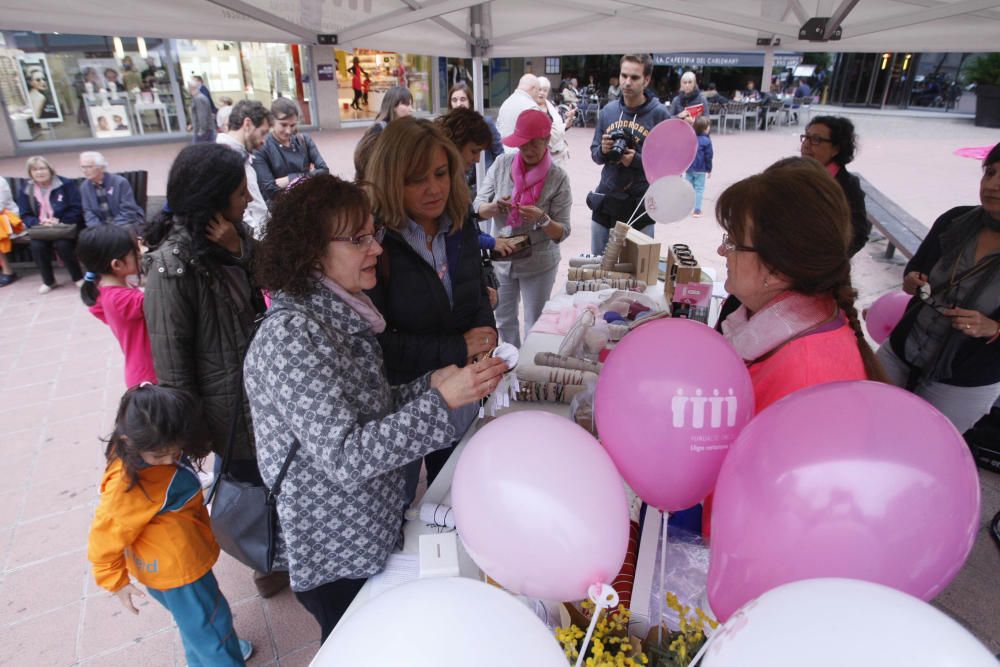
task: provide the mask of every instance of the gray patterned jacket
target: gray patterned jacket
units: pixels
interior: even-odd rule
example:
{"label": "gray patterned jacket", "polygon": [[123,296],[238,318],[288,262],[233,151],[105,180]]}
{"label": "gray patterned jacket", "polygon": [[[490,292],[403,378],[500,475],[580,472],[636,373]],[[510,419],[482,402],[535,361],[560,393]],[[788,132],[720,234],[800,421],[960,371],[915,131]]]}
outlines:
{"label": "gray patterned jacket", "polygon": [[332,292],[320,286],[305,298],[295,299],[281,292],[274,295],[271,314],[265,319],[249,349],[244,368],[246,391],[249,397],[257,441],[258,462],[265,483],[272,485],[295,437],[302,443],[283,483],[277,506],[281,530],[276,563],[289,568],[292,590],[305,591],[342,578],[364,578],[378,572],[397,543],[403,518],[403,465],[452,442],[456,434],[441,394],[429,388],[429,374],[403,386],[389,387],[379,346],[367,323]]}

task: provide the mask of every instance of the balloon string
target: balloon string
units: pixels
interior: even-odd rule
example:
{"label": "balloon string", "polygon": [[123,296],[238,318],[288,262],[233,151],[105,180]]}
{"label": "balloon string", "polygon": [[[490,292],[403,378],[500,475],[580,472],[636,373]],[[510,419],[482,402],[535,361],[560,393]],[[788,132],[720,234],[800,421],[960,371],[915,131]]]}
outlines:
{"label": "balloon string", "polygon": [[630,227],[645,215],[648,214],[643,210],[643,214],[636,217],[636,214],[643,205],[644,201],[644,197],[642,197],[631,215],[628,222],[626,224]]}
{"label": "balloon string", "polygon": [[581,667],[593,633],[595,629],[599,616],[603,609],[603,607],[595,604],[594,614],[593,615],[579,652],[575,667]]}
{"label": "balloon string", "polygon": [[[661,528],[662,542],[660,558],[660,595],[663,596],[666,592],[666,564],[667,546],[668,528],[669,512],[664,511],[662,514],[662,526]],[[661,611],[658,626],[658,643],[661,648],[663,645],[663,628],[664,624],[662,610]]]}

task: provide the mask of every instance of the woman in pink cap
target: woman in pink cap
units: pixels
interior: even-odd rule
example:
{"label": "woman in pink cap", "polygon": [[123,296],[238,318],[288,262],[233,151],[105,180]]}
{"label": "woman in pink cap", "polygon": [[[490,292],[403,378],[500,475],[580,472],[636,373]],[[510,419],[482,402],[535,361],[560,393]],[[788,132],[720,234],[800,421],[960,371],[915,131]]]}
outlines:
{"label": "woman in pink cap", "polygon": [[508,147],[519,148],[518,152],[505,154],[496,159],[479,189],[473,207],[481,219],[494,219],[493,235],[499,237],[528,237],[531,247],[507,257],[494,259],[499,286],[499,304],[495,312],[498,330],[503,341],[520,347],[521,340],[518,313],[519,299],[524,300],[525,332],[530,331],[551,293],[560,259],[559,243],[569,235],[572,194],[568,175],[552,162],[548,147],[552,123],[547,114],[535,109],[528,109],[519,114],[514,132],[502,141]]}

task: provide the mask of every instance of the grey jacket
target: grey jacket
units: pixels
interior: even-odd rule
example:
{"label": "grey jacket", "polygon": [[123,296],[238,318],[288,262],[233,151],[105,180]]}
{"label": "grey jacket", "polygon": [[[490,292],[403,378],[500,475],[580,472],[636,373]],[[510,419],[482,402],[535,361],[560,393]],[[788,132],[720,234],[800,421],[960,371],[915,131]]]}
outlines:
{"label": "grey jacket", "polygon": [[[564,170],[552,164],[538,200],[535,205],[549,215],[555,223],[563,228],[562,241],[569,237],[572,202],[572,192],[568,176]],[[493,265],[498,273],[508,273],[515,277],[525,277],[557,269],[560,259],[560,251],[557,243],[547,239],[533,245],[530,257],[507,262],[499,261]],[[517,153],[503,154],[495,160],[478,191],[472,208],[477,212],[482,205],[499,198],[508,198],[512,196],[514,185],[511,170]],[[496,231],[507,226],[507,214],[498,212],[494,219]],[[515,235],[531,231],[531,225],[527,224],[510,232]]]}
{"label": "grey jacket", "polygon": [[199,93],[193,97],[191,108],[192,114],[191,118],[194,136],[196,141],[214,141],[217,130],[215,123],[215,116],[212,110],[210,100],[203,93]]}
{"label": "grey jacket", "polygon": [[364,578],[379,572],[400,538],[404,506],[404,479],[402,466],[454,441],[456,433],[441,393],[429,388],[429,373],[406,385],[391,388],[386,377],[380,346],[366,321],[332,292],[319,285],[306,297],[298,300],[280,292],[273,295],[272,309],[249,348],[243,372],[256,432],[258,465],[266,485],[272,485],[295,438],[302,443],[286,475],[277,504],[281,533],[276,558],[279,565],[288,567],[293,591],[306,591],[342,578]]}

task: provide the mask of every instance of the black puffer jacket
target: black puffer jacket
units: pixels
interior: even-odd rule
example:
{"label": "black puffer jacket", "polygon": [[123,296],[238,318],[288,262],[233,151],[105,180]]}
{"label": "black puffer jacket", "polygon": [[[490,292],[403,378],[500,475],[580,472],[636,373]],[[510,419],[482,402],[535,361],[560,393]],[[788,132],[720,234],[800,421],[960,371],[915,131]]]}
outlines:
{"label": "black puffer jacket", "polygon": [[[244,398],[242,364],[256,316],[264,311],[263,295],[253,284],[249,271],[255,242],[243,223],[239,227],[244,249],[242,258],[231,257],[221,248],[199,258],[192,257],[190,234],[176,224],[160,244],[144,256],[143,262],[147,277],[144,308],[156,373],[160,383],[190,391],[201,399],[216,453],[222,453],[227,444],[234,409],[241,411],[234,443],[234,460],[256,461],[249,402]],[[236,281],[246,281],[237,287]]]}
{"label": "black puffer jacket", "polygon": [[843,190],[850,208],[852,231],[852,236],[849,248],[849,256],[853,256],[867,244],[872,226],[867,217],[865,201],[865,195],[861,187],[859,178],[849,172],[842,166],[834,178]]}
{"label": "black puffer jacket", "polygon": [[449,272],[452,282],[454,307],[450,303],[440,278],[428,263],[414,251],[399,233],[388,229],[383,244],[384,252],[380,258],[378,284],[368,293],[386,321],[386,330],[379,336],[389,380],[392,385],[407,383],[427,372],[452,364],[464,367],[468,354],[463,334],[470,329],[483,326],[496,327],[495,320],[482,277],[478,229],[467,218],[460,232],[449,236],[447,241]]}

